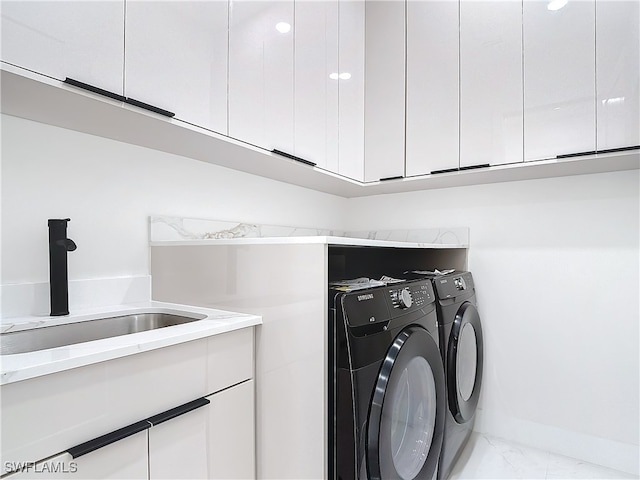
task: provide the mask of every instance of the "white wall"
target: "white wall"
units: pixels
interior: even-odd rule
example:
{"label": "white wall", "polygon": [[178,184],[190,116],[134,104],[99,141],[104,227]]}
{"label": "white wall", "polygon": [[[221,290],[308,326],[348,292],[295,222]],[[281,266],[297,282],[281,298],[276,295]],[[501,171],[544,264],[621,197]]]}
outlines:
{"label": "white wall", "polygon": [[148,235],[148,216],[154,214],[324,228],[342,229],[344,198],[334,196],[177,156],[8,116],[1,115],[2,148],[1,152],[2,196],[2,262],[1,283],[48,282],[48,218],[72,218],[67,233],[79,245],[77,250],[68,256],[70,280],[149,274]]}
{"label": "white wall", "polygon": [[485,375],[476,429],[543,448],[638,473],[639,402],[639,172],[632,171],[466,187],[353,199],[349,201],[349,229],[379,229],[470,226],[469,267],[477,281],[478,300],[485,336]]}

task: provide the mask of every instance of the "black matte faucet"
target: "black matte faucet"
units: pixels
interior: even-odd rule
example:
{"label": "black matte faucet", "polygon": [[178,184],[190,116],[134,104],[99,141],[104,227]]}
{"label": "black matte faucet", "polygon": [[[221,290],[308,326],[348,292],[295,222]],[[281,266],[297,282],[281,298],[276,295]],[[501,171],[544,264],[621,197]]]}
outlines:
{"label": "black matte faucet", "polygon": [[69,314],[68,303],[68,281],[67,252],[76,250],[77,247],[73,240],[67,238],[67,223],[71,219],[48,219],[49,235],[49,252],[50,274],[50,294],[51,316],[61,316]]}

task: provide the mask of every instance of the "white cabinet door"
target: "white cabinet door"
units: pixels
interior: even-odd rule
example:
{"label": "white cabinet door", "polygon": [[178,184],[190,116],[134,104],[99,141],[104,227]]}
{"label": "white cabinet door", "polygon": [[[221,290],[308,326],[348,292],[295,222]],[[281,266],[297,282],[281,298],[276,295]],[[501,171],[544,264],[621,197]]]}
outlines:
{"label": "white cabinet door", "polygon": [[365,181],[376,181],[384,178],[404,176],[405,104],[405,2],[390,0],[368,0],[365,4],[366,15],[365,48]]}
{"label": "white cabinet door", "polygon": [[208,397],[211,403],[208,407],[208,461],[210,479],[250,479],[255,478],[255,429],[254,406],[254,380],[250,380]]}
{"label": "white cabinet door", "polygon": [[229,136],[270,150],[276,149],[289,153],[294,152],[294,108],[293,104],[294,72],[294,10],[293,1],[230,0],[229,58]]}
{"label": "white cabinet door", "polygon": [[[568,1],[525,0],[523,5],[524,93],[524,160],[553,158],[560,155],[595,151],[596,124],[595,99],[595,0]],[[501,82],[497,80],[496,88],[503,88]]]}
{"label": "white cabinet door", "polygon": [[597,149],[602,150],[640,145],[640,38],[639,34],[640,12],[640,3],[636,0],[596,0],[596,18],[597,118]]}
{"label": "white cabinet door", "polygon": [[[523,106],[522,3],[517,1],[487,1],[461,0],[460,7],[460,167],[491,164],[492,165],[523,161]],[[546,29],[536,33],[541,36],[546,35]]]}
{"label": "white cabinet door", "polygon": [[434,171],[459,168],[459,10],[458,2],[449,0],[407,0],[407,37],[406,132],[406,176],[428,174]]}
{"label": "white cabinet door", "polygon": [[339,111],[339,158],[338,173],[347,177],[360,181],[364,181],[364,103],[365,81],[365,4],[364,0],[340,0],[338,5],[339,13],[339,64],[338,73],[343,77],[338,79]]}
{"label": "white cabinet door", "polygon": [[295,3],[295,89],[294,103],[295,107],[295,155],[334,172],[338,171],[338,7],[338,0],[310,0]]}
{"label": "white cabinet door", "polygon": [[154,426],[149,429],[149,479],[209,479],[207,464],[207,419],[209,404],[176,417]]}
{"label": "white cabinet door", "polygon": [[3,1],[1,5],[1,51],[2,61],[61,80],[68,77],[121,95],[123,91],[124,21],[124,0],[102,1]]}
{"label": "white cabinet door", "polygon": [[175,113],[176,118],[223,134],[227,134],[227,66],[228,44],[228,3],[224,1],[170,1],[126,0],[126,79],[125,92],[126,96]]}
{"label": "white cabinet door", "polygon": [[148,479],[147,445],[147,432],[146,430],[75,458],[66,452],[25,468],[20,472],[9,475],[6,477],[17,480],[56,479],[101,479],[144,480]]}

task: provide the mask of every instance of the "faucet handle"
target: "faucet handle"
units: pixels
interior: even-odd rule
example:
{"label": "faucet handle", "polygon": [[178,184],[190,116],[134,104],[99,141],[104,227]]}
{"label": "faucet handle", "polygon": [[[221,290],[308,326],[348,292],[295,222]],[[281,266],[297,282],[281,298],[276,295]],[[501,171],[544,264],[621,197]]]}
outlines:
{"label": "faucet handle", "polygon": [[77,247],[76,243],[72,240],[68,238],[65,239],[57,240],[56,245],[64,248],[68,251],[74,251],[78,248]]}

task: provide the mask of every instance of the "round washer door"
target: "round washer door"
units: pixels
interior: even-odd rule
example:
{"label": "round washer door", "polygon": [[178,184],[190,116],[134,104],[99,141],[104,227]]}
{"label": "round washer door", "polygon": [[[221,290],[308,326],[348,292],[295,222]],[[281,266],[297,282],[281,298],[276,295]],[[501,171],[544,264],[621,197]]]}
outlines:
{"label": "round washer door", "polygon": [[449,406],[451,412],[458,423],[464,423],[470,420],[475,412],[479,398],[482,379],[483,363],[483,338],[480,318],[477,310],[471,302],[464,302],[456,314],[449,337],[447,353],[447,383]]}
{"label": "round washer door", "polygon": [[380,370],[370,406],[366,448],[368,478],[372,480],[400,479],[404,480],[421,479],[432,479],[436,470],[442,444],[446,403],[444,371],[437,344],[424,328],[413,326],[403,330],[396,338],[387,353]]}

